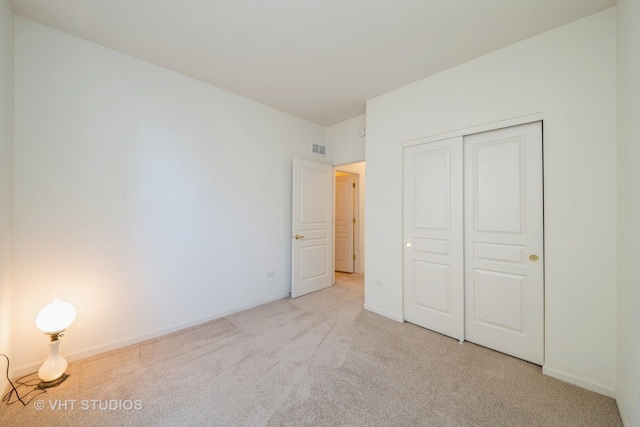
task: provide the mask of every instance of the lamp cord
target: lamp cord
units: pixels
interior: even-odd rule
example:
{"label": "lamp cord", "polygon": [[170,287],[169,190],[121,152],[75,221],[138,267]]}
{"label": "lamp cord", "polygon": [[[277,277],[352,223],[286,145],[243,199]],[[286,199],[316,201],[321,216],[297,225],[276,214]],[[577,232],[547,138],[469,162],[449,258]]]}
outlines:
{"label": "lamp cord", "polygon": [[6,377],[12,388],[12,390],[7,393],[3,398],[2,401],[7,403],[8,405],[10,400],[13,393],[15,392],[16,395],[18,399],[23,405],[24,406],[26,406],[25,402],[22,399],[19,395],[17,390],[13,383],[9,377],[9,368],[10,362],[8,356],[4,354],[0,354],[1,355],[5,357],[7,361],[6,372]]}
{"label": "lamp cord", "polygon": [[[43,393],[46,393],[46,390],[39,390],[41,391],[26,402],[22,399],[31,394],[37,390],[34,389],[26,393],[24,396],[20,397],[17,388],[11,380],[9,376],[9,366],[10,362],[8,356],[4,354],[0,353],[1,356],[4,356],[7,361],[6,373],[6,377],[12,389],[3,396],[2,402],[6,402],[7,405],[10,405],[16,402],[16,400],[11,401],[12,395],[15,393],[18,402],[19,401],[25,406],[33,400],[37,396]],[[33,386],[33,384],[29,384],[26,382],[21,381],[28,376],[33,374],[28,374],[16,380],[18,387],[23,386]]]}

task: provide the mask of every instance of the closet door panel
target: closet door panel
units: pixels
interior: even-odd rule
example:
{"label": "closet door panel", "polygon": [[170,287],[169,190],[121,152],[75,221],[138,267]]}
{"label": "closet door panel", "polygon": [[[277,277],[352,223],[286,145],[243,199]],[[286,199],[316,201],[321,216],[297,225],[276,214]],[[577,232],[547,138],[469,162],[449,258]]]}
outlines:
{"label": "closet door panel", "polygon": [[404,242],[404,316],[405,320],[460,340],[464,339],[463,244],[462,137],[404,148],[403,224]]}
{"label": "closet door panel", "polygon": [[544,314],[543,253],[542,137],[541,122],[537,122],[464,137],[465,193],[465,335],[467,340],[538,364],[543,364]]}

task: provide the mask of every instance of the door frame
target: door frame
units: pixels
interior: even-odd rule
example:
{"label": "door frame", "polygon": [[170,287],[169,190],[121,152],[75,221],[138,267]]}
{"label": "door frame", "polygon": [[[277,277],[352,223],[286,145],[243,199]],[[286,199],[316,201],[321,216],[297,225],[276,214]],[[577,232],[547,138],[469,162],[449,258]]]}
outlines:
{"label": "door frame", "polygon": [[[410,146],[423,144],[456,137],[462,137],[473,134],[489,131],[540,121],[544,121],[544,117],[543,113],[533,113],[535,114],[526,115],[481,125],[448,132],[431,136],[405,141],[402,144],[403,149]],[[544,126],[543,128],[543,142],[544,140]]]}
{"label": "door frame", "polygon": [[[545,244],[545,229],[544,225],[545,209],[545,195],[544,164],[544,114],[540,112],[512,118],[444,133],[416,139],[404,141],[402,144],[403,154],[405,148],[439,141],[452,138],[461,137],[474,134],[541,121],[542,125],[542,174],[543,198],[542,202],[543,218],[543,252]],[[547,336],[547,301],[544,286],[546,282],[546,267],[545,269],[546,256],[542,258],[543,265],[543,319],[544,323],[543,330],[543,354],[544,360],[546,360]],[[399,244],[402,258],[404,261],[404,240]],[[404,299],[404,283],[405,279],[403,270],[402,275],[402,302]],[[403,302],[401,320],[406,322],[404,302]],[[405,164],[402,164],[402,173],[404,177]],[[402,189],[403,195],[405,190],[404,185],[402,181]],[[404,239],[404,227],[403,226],[402,238]],[[402,212],[403,217],[404,219],[404,212]]]}
{"label": "door frame", "polygon": [[[349,166],[355,163],[361,163],[366,161],[364,159],[359,161],[355,161],[340,165],[333,165],[333,196],[335,199],[335,184],[336,186],[335,173],[338,171],[353,174],[355,175],[356,187],[355,195],[356,199],[354,205],[354,215],[357,221],[357,227],[354,227],[354,254],[356,255],[356,259],[361,261],[354,264],[354,274],[362,274],[364,271],[364,267],[360,268],[362,258],[361,258],[363,249],[360,244],[360,239],[361,235],[360,230],[360,224],[362,224],[362,216],[364,213],[360,208],[360,202],[363,195],[360,190],[362,183],[362,178],[359,170]],[[333,218],[332,241],[335,245],[335,208],[334,206]],[[334,254],[333,265],[333,281],[335,284],[335,256]]]}
{"label": "door frame", "polygon": [[357,257],[351,260],[353,267],[353,274],[358,274],[359,270],[359,263],[360,259],[359,254],[359,228],[360,224],[359,211],[359,193],[360,180],[359,173],[342,170],[334,167],[333,172],[333,196],[334,200],[333,221],[333,236],[334,242],[333,263],[334,272],[335,274],[335,264],[336,256],[335,239],[336,219],[335,215],[337,203],[337,193],[336,189],[337,179],[336,173],[341,172],[353,176],[355,185],[354,190],[352,193],[352,215],[356,222],[354,223],[352,228],[353,232],[353,254]]}

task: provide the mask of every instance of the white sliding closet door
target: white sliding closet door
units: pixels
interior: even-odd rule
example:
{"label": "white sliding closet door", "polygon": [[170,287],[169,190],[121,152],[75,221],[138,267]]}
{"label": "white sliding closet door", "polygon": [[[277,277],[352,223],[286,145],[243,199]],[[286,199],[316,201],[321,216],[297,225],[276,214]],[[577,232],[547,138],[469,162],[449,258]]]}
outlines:
{"label": "white sliding closet door", "polygon": [[537,364],[543,364],[544,299],[543,276],[543,203],[542,170],[542,130],[541,121],[472,135],[464,137],[465,189],[465,339]]}
{"label": "white sliding closet door", "polygon": [[544,341],[542,121],[407,147],[404,151],[403,231],[404,235],[404,320],[461,340],[467,340],[537,364],[543,364]]}
{"label": "white sliding closet door", "polygon": [[408,321],[449,336],[462,340],[464,332],[463,265],[463,208],[462,137],[432,143],[413,146],[404,149],[404,254],[404,318]]}

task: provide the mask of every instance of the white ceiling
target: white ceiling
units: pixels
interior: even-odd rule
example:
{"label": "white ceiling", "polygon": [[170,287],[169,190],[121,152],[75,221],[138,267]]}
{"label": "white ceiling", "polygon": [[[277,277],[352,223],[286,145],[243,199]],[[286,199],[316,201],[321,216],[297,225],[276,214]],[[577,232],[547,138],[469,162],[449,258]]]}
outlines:
{"label": "white ceiling", "polygon": [[175,0],[12,0],[14,13],[82,38],[190,76],[322,125],[330,125],[364,113],[367,100],[484,54],[615,5],[615,0]]}

